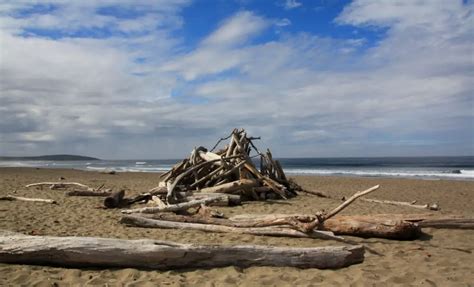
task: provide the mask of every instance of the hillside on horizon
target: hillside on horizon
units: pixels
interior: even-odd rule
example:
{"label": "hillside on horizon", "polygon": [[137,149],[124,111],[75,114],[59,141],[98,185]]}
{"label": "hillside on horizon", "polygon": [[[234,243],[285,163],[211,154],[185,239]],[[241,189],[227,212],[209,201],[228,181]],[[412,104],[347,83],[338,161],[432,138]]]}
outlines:
{"label": "hillside on horizon", "polygon": [[0,156],[0,160],[45,160],[65,161],[86,160],[99,160],[101,159],[92,157],[76,155],[64,154],[60,154],[56,155],[51,155],[31,156],[17,157],[9,156]]}

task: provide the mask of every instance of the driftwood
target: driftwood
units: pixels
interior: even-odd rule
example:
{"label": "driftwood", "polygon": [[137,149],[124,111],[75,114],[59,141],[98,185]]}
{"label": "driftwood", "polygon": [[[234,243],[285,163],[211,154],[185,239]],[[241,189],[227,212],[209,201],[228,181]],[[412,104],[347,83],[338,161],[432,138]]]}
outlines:
{"label": "driftwood", "polygon": [[345,201],[340,205],[324,216],[324,220],[326,220],[334,216],[338,213],[342,211],[344,209],[354,201],[358,198],[362,196],[372,192],[378,189],[380,185],[376,185],[366,190],[358,192],[353,195],[348,199]]}
{"label": "driftwood", "polygon": [[124,190],[120,190],[120,191],[112,193],[112,194],[104,199],[104,206],[108,208],[116,208],[124,205],[124,198],[125,192]]}
{"label": "driftwood", "polygon": [[19,201],[36,202],[40,202],[44,203],[57,204],[57,202],[53,200],[49,199],[32,198],[20,197],[10,195],[6,195],[8,196],[0,197],[0,200],[11,201]]}
{"label": "driftwood", "polygon": [[184,201],[191,201],[204,199],[214,197],[218,197],[219,199],[217,201],[208,203],[209,206],[231,206],[240,205],[242,201],[242,200],[240,195],[229,194],[219,193],[205,193],[195,192],[188,195],[184,196],[183,195]]}
{"label": "driftwood", "polygon": [[243,179],[241,180],[235,181],[228,183],[211,187],[201,189],[201,192],[206,193],[232,193],[239,192],[242,190],[248,190],[258,185],[258,182],[254,180],[247,179]]}
{"label": "driftwood", "polygon": [[[304,218],[291,217],[273,218],[269,218],[265,220],[250,220],[246,223],[236,223],[225,219],[199,218],[189,216],[163,215],[151,216],[153,219],[137,216],[126,216],[122,218],[121,222],[129,225],[141,227],[191,229],[215,232],[220,232],[243,233],[257,235],[308,237],[320,236],[321,230],[332,231],[327,226],[331,223],[325,224],[330,219],[360,197],[374,191],[380,187],[378,185],[369,189],[358,192],[328,213],[327,215],[319,212],[314,216],[308,216]],[[391,225],[386,222],[374,227],[367,225],[360,227],[355,225],[353,232],[349,234],[359,236],[393,238],[406,236],[407,238],[413,235],[407,235],[409,227],[417,227],[414,224],[401,222],[392,225],[384,229],[382,227]],[[211,197],[211,198],[173,205],[162,207],[149,207],[131,210],[123,210],[122,213],[156,213],[166,211],[177,211],[196,206],[207,200],[216,199]],[[347,225],[342,224],[341,229],[333,228],[340,234],[346,234],[344,231]],[[328,238],[337,239],[332,234],[328,234],[323,233]]]}
{"label": "driftwood", "polygon": [[[221,138],[210,152],[205,147],[198,147],[193,150],[190,156],[174,166],[161,176],[163,180],[161,185],[151,190],[163,192],[166,187],[166,200],[168,204],[177,203],[184,200],[178,196],[178,192],[197,190],[208,193],[214,192],[223,193],[239,193],[244,190],[248,199],[263,200],[270,198],[281,198],[285,199],[296,195],[296,189],[301,189],[298,185],[286,177],[280,163],[273,159],[270,150],[265,154],[260,153],[253,143],[254,137],[248,137],[244,130],[234,129],[228,137]],[[249,155],[254,150],[264,163],[258,171],[252,160],[253,156]],[[212,152],[223,139],[230,139],[229,144],[216,152]],[[262,195],[252,188],[268,188]]]}
{"label": "driftwood", "polygon": [[325,198],[329,198],[331,197],[327,194],[323,192],[319,191],[312,190],[308,190],[302,189],[301,191],[305,193],[306,193],[314,195]]}
{"label": "driftwood", "polygon": [[196,230],[220,233],[231,233],[246,234],[266,236],[282,236],[286,237],[309,238],[332,239],[338,239],[342,240],[343,238],[335,236],[331,232],[327,232],[316,230],[313,232],[305,233],[294,229],[274,227],[255,227],[257,228],[247,227],[238,228],[222,225],[180,222],[161,220],[151,219],[135,215],[130,215],[121,217],[120,222],[129,226],[152,228],[177,229]]}
{"label": "driftwood", "polygon": [[474,229],[474,218],[458,218],[460,219],[452,218],[444,218],[446,219],[440,218],[442,219],[428,219],[417,222],[416,221],[417,225],[423,228],[427,227],[430,228],[453,229]]}
{"label": "driftwood", "polygon": [[40,187],[45,186],[50,186],[51,189],[65,188],[68,186],[76,186],[81,187],[87,189],[93,190],[93,189],[86,185],[80,183],[74,182],[40,182],[38,183],[34,183],[26,185],[27,188],[31,187],[40,186]]}
{"label": "driftwood", "polygon": [[66,193],[67,196],[89,196],[106,197],[111,195],[113,193],[109,190],[99,191],[81,190],[74,190]]}
{"label": "driftwood", "polygon": [[[407,221],[397,217],[388,215],[352,216],[342,216],[338,215],[328,219],[318,226],[318,229],[323,230],[330,231],[337,235],[348,235],[367,238],[372,237],[391,239],[398,239],[407,240],[417,238],[421,233],[421,229],[416,223]],[[247,221],[251,220],[260,221],[268,221],[280,219],[295,219],[301,222],[312,222],[318,218],[314,215],[302,214],[242,214],[229,218],[233,221]]]}
{"label": "driftwood", "polygon": [[50,265],[65,267],[145,268],[151,269],[205,268],[229,266],[247,267],[252,266],[286,266],[302,268],[340,268],[362,262],[364,258],[364,248],[360,246],[347,246],[300,248],[263,246],[253,245],[221,246],[217,245],[196,245],[146,239],[130,240],[87,237],[73,237],[31,236],[8,232],[0,232],[0,262],[4,263],[23,264]]}
{"label": "driftwood", "polygon": [[439,206],[435,203],[431,204],[419,205],[415,204],[415,202],[404,202],[396,201],[384,200],[372,199],[364,198],[363,201],[370,202],[386,204],[401,206],[406,206],[421,209],[426,209],[435,211],[439,210]]}
{"label": "driftwood", "polygon": [[401,220],[393,219],[382,219],[375,216],[366,216],[362,217],[352,216],[337,216],[323,222],[320,229],[334,232],[335,234],[342,235],[348,235],[362,237],[366,238],[371,237],[402,240],[410,240],[415,239],[421,235],[421,229],[417,224]]}
{"label": "driftwood", "polygon": [[306,224],[305,229],[306,232],[310,232],[315,229],[323,229],[323,223],[334,216],[339,213],[343,210],[358,198],[374,191],[378,189],[380,185],[376,185],[366,190],[357,192],[348,199],[328,213],[318,212],[315,214],[315,218],[311,222]]}
{"label": "driftwood", "polygon": [[297,219],[291,218],[278,218],[266,220],[254,220],[250,219],[246,221],[236,221],[225,218],[217,218],[206,216],[202,216],[198,214],[192,216],[178,215],[170,213],[161,213],[157,214],[143,214],[139,216],[151,219],[170,221],[176,222],[195,223],[206,224],[221,225],[231,227],[243,228],[264,227],[276,226],[285,227],[289,227],[293,229],[301,231],[300,223]]}
{"label": "driftwood", "polygon": [[424,213],[422,214],[382,214],[374,215],[374,217],[381,218],[388,218],[400,220],[415,223],[422,228],[429,228],[452,229],[474,229],[474,217],[467,218],[461,215],[443,215],[428,213]]}
{"label": "driftwood", "polygon": [[179,211],[186,210],[190,208],[199,206],[203,204],[209,204],[209,203],[221,200],[221,198],[217,196],[216,197],[212,197],[199,200],[195,200],[187,202],[185,202],[177,204],[169,205],[165,207],[147,207],[135,209],[129,209],[120,211],[125,214],[138,213],[149,213],[170,212],[174,212]]}

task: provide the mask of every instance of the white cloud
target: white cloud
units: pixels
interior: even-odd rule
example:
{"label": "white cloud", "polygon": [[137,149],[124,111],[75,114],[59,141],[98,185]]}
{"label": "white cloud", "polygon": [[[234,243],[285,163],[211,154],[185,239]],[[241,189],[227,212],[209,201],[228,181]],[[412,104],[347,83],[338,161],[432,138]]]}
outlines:
{"label": "white cloud", "polygon": [[300,7],[303,4],[301,3],[296,0],[286,0],[283,5],[284,8],[288,10]]}
{"label": "white cloud", "polygon": [[220,27],[205,39],[202,43],[202,45],[215,47],[219,46],[231,47],[236,45],[243,44],[250,38],[258,34],[269,25],[268,21],[260,17],[259,17],[248,11],[244,11],[238,13],[220,25]]}
{"label": "white cloud", "polygon": [[[385,27],[386,38],[368,48],[370,39],[335,39],[308,34],[286,34],[276,39],[254,41],[276,21],[248,11],[239,12],[221,23],[193,49],[184,46],[173,34],[185,20],[180,17],[180,10],[187,2],[160,2],[159,8],[133,19],[121,19],[110,16],[92,16],[90,23],[80,23],[97,10],[86,0],[81,8],[59,1],[66,11],[75,10],[70,16],[53,13],[50,19],[43,14],[19,19],[3,14],[0,23],[0,154],[37,154],[67,152],[115,158],[180,157],[196,145],[209,145],[235,127],[243,127],[263,137],[262,146],[270,146],[278,156],[346,156],[468,153],[474,143],[472,138],[473,76],[471,17],[472,5],[459,2],[373,1],[353,1],[336,20],[339,25]],[[90,27],[114,27],[115,31],[126,31],[126,36],[113,32],[106,38],[75,38],[66,36],[81,30],[84,24]],[[24,37],[17,34],[33,24],[52,28],[54,22],[65,35],[57,39],[32,35]],[[19,8],[15,2],[0,5],[0,12]],[[122,6],[133,2],[118,1]]]}
{"label": "white cloud", "polygon": [[283,27],[291,25],[291,21],[287,18],[282,18],[284,19],[280,19],[275,22],[275,25],[279,27]]}

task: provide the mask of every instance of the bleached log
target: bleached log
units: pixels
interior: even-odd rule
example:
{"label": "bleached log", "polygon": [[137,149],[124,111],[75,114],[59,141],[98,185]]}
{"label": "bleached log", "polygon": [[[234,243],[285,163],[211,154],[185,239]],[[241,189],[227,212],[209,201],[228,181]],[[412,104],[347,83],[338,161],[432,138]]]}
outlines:
{"label": "bleached log", "polygon": [[417,222],[418,226],[422,228],[430,228],[451,229],[474,229],[474,218],[451,219],[447,218],[445,219],[427,219]]}
{"label": "bleached log", "polygon": [[373,215],[379,218],[389,218],[403,220],[409,222],[415,223],[422,228],[429,227],[429,228],[452,229],[474,229],[474,218],[470,217],[466,217],[462,215],[444,215],[429,213],[424,213],[422,214],[383,214]]}
{"label": "bleached log", "polygon": [[108,190],[102,191],[98,191],[80,190],[74,190],[66,193],[67,196],[89,196],[106,197],[111,195],[113,193],[110,191],[106,191]]}
{"label": "bleached log", "polygon": [[266,227],[291,227],[296,230],[298,230],[299,221],[292,218],[279,218],[267,220],[255,220],[251,219],[244,221],[238,220],[236,221],[225,218],[218,218],[207,216],[202,216],[198,214],[191,216],[183,215],[179,215],[171,213],[161,213],[157,214],[143,214],[139,216],[151,219],[170,221],[177,222],[193,223],[206,224],[221,225],[231,227],[243,228]]}
{"label": "bleached log", "polygon": [[0,197],[0,200],[11,201],[19,201],[36,202],[40,202],[44,203],[57,204],[57,202],[53,200],[49,199],[34,198],[18,197],[19,196],[6,195],[8,196]]}
{"label": "bleached log", "polygon": [[170,212],[174,212],[184,210],[202,205],[203,204],[204,205],[217,201],[221,200],[220,197],[215,197],[207,198],[199,200],[197,200],[186,202],[170,205],[168,205],[164,207],[147,207],[135,209],[122,210],[121,212],[125,214],[138,213],[147,213]]}
{"label": "bleached log", "polygon": [[401,206],[406,206],[421,209],[426,209],[435,211],[439,210],[439,206],[435,203],[431,204],[419,205],[409,202],[404,202],[387,200],[383,200],[373,199],[364,198],[360,200],[362,200],[368,202],[378,203],[385,204]]}
{"label": "bleached log", "polygon": [[240,195],[229,194],[219,193],[210,193],[194,192],[193,194],[188,196],[184,197],[184,200],[187,201],[199,200],[208,198],[213,197],[219,197],[220,199],[214,202],[209,203],[210,206],[231,206],[240,205],[242,200]]}
{"label": "bleached log", "polygon": [[176,222],[161,220],[151,219],[136,215],[126,215],[121,218],[120,222],[130,226],[150,228],[178,229],[197,230],[208,232],[225,233],[252,234],[250,235],[269,236],[289,237],[304,238],[309,238],[332,239],[343,240],[343,238],[336,236],[331,232],[316,230],[313,232],[306,233],[296,230],[287,228],[273,227],[240,228],[231,227],[227,226],[210,224],[205,224],[181,222]]}
{"label": "bleached log", "polygon": [[196,245],[146,239],[131,240],[89,237],[71,237],[31,236],[6,232],[1,232],[0,237],[0,263],[50,265],[66,267],[141,268],[166,270],[184,268],[205,268],[229,266],[247,267],[252,266],[286,266],[302,268],[340,268],[362,262],[364,258],[364,247],[359,245],[348,246],[300,248],[248,245],[227,246],[223,245]]}
{"label": "bleached log", "polygon": [[209,187],[201,189],[201,192],[206,193],[232,193],[241,190],[245,190],[249,189],[258,185],[258,182],[254,180],[248,179],[241,179],[243,180],[239,180],[224,184],[211,187]]}
{"label": "bleached log", "polygon": [[80,183],[74,182],[40,182],[38,183],[34,183],[26,185],[27,188],[37,186],[77,186],[88,189],[92,189],[88,186]]}
{"label": "bleached log", "polygon": [[212,161],[219,160],[215,162],[216,165],[220,165],[220,161],[222,158],[222,157],[214,153],[207,151],[208,152],[200,151],[198,153],[201,158],[206,161]]}
{"label": "bleached log", "polygon": [[299,220],[304,222],[308,222],[312,221],[316,218],[314,215],[308,214],[294,213],[296,214],[286,214],[274,213],[272,214],[240,214],[229,217],[229,220],[236,221],[260,220],[265,221],[263,220],[268,220],[286,218],[295,218]]}

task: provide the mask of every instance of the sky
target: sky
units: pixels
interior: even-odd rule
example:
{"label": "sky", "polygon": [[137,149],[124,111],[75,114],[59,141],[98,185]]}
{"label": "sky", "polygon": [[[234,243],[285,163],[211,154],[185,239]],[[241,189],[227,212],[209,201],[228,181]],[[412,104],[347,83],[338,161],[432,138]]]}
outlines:
{"label": "sky", "polygon": [[257,144],[262,148],[270,147],[275,157],[338,157],[474,155],[474,40],[473,1],[413,0],[169,0],[42,1],[0,0],[0,155],[11,156],[55,154],[77,154],[109,159],[161,159],[186,157],[195,146],[212,147],[219,138],[227,136],[233,128],[244,128],[250,135],[263,137]]}

